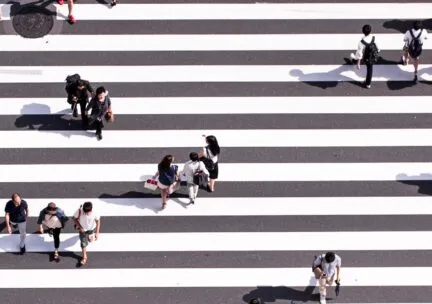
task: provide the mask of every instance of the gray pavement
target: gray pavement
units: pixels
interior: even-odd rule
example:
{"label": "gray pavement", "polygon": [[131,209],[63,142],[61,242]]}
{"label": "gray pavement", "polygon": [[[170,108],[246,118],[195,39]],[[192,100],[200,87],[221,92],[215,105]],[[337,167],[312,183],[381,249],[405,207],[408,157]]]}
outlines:
{"label": "gray pavement", "polygon": [[[432,215],[351,215],[347,216],[224,216],[104,217],[103,233],[235,232],[251,232],[430,231]],[[97,304],[138,303],[161,304],[240,304],[255,296],[261,296],[267,304],[316,302],[317,298],[307,286],[255,286],[236,288],[157,288],[3,289],[0,282],[0,301],[4,304]],[[157,20],[79,21],[74,26],[56,20],[56,35],[114,35],[135,34],[182,35],[203,34],[357,34],[364,23],[371,24],[375,33],[398,34],[408,29],[411,20],[195,20],[173,21]],[[66,55],[59,52],[2,52],[0,47],[0,66],[113,65],[311,65],[344,64],[349,51],[251,51],[129,52],[71,52]],[[369,129],[430,128],[431,114],[251,114],[217,115],[209,113],[205,115],[117,115],[115,123],[109,126],[109,130],[234,129]],[[216,97],[271,96],[413,96],[432,95],[431,83],[421,82],[414,87],[410,82],[376,82],[369,91],[354,83],[347,82],[283,83],[103,83],[112,92],[114,104],[116,97]],[[118,252],[94,252],[88,269],[125,268],[248,268],[309,267],[315,252],[305,251],[187,252],[122,252],[120,247]],[[216,193],[201,192],[199,197],[233,198],[252,197],[387,197],[391,196],[416,197],[432,195],[432,180],[411,182],[387,181],[298,182],[218,182]],[[432,147],[369,147],[243,148],[223,147],[224,163],[284,163],[431,162]],[[5,149],[0,147],[0,164],[49,164],[146,163],[165,154],[184,155],[197,148],[97,149]],[[16,190],[29,198],[141,198],[158,196],[143,189],[142,182],[73,183],[0,183],[0,193],[5,197]],[[341,295],[327,303],[429,303],[432,296],[431,287],[413,286],[371,286],[367,287],[343,287]],[[430,267],[432,251],[402,251],[340,251],[344,267]],[[48,253],[30,252],[23,256],[0,252],[0,269],[74,269],[77,257],[75,253],[63,252],[62,263],[48,263]],[[81,129],[79,124],[71,125],[59,115],[5,115],[0,117],[0,131],[26,130],[31,125],[39,125],[38,130],[53,131]],[[58,98],[64,96],[64,83],[14,84],[0,83],[0,98]],[[311,0],[276,0],[264,1],[242,0],[159,0],[156,3],[314,3],[333,2],[336,7],[339,1]],[[380,64],[395,64],[400,58],[400,51],[383,51]],[[0,35],[11,35],[12,21],[1,21]],[[431,50],[424,50],[422,64],[432,64]],[[121,0],[119,6],[129,3],[155,3],[155,0]],[[34,212],[29,221],[29,233],[33,233],[37,226]],[[366,0],[362,3],[395,3],[403,0]],[[95,0],[80,0],[78,4],[95,4]],[[427,29],[432,29],[432,18],[424,22]],[[171,197],[186,197],[183,190]],[[73,233],[72,226],[67,226],[64,233]],[[355,0],[343,0],[347,3],[360,2]],[[12,277],[3,279],[26,280]],[[1,5],[10,0],[0,0]],[[91,82],[96,87],[101,84]],[[424,1],[410,0],[415,3]]]}

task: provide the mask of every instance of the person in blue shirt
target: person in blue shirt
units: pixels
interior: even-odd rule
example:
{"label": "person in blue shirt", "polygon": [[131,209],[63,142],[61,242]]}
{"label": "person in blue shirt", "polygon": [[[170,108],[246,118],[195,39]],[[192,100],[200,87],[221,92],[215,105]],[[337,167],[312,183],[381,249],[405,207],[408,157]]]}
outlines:
{"label": "person in blue shirt", "polygon": [[11,234],[12,232],[12,228],[18,228],[20,235],[20,243],[19,245],[21,254],[24,254],[26,251],[25,243],[26,235],[26,226],[27,220],[29,216],[29,211],[27,202],[21,198],[21,196],[17,193],[13,193],[11,199],[6,203],[5,210],[5,223],[8,233]]}

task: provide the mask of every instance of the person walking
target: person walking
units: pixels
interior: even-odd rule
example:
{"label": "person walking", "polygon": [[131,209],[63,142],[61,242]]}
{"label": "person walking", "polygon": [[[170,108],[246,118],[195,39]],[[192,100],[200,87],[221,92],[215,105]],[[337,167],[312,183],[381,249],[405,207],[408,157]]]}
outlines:
{"label": "person walking", "polygon": [[53,259],[57,261],[59,260],[59,254],[58,250],[60,245],[60,237],[61,229],[64,228],[65,224],[68,219],[65,215],[64,211],[58,207],[54,204],[56,203],[50,202],[47,207],[41,210],[38,218],[37,223],[39,226],[39,230],[40,234],[44,234],[44,226],[47,227],[49,235],[54,238],[54,248]]}
{"label": "person walking", "polygon": [[327,286],[331,286],[335,280],[338,285],[340,281],[341,257],[337,255],[333,252],[328,252],[325,254],[323,254],[315,258],[313,262],[312,269],[315,275],[315,278],[319,281],[320,304],[326,304]]}
{"label": "person walking", "polygon": [[89,126],[95,125],[96,131],[96,135],[98,140],[102,140],[102,129],[104,128],[103,119],[109,121],[113,121],[113,116],[111,108],[111,100],[108,95],[108,91],[103,87],[98,87],[96,90],[96,96],[92,98],[87,106],[86,111],[86,115],[91,108],[91,115],[89,119]]}
{"label": "person walking", "polygon": [[93,206],[91,202],[85,202],[75,213],[73,217],[76,229],[79,233],[80,244],[82,251],[82,259],[80,262],[81,265],[86,265],[88,258],[87,251],[87,247],[89,243],[95,241],[99,239],[100,228],[101,224],[101,219],[99,215],[93,211]]}
{"label": "person walking", "polygon": [[360,70],[362,60],[366,67],[366,78],[364,84],[365,88],[370,88],[373,75],[373,66],[378,60],[378,56],[379,50],[375,41],[375,37],[371,35],[372,30],[371,25],[367,24],[362,27],[362,31],[364,36],[359,43],[356,54],[351,53],[350,56],[353,62],[357,64],[357,69]]}
{"label": "person walking", "polygon": [[219,169],[218,164],[219,156],[221,151],[216,137],[212,135],[208,136],[203,135],[204,139],[205,137],[206,146],[202,148],[199,154],[201,160],[205,165],[209,173],[210,179],[209,187],[209,191],[212,192],[215,190],[215,182],[218,178]]}
{"label": "person walking", "polygon": [[[67,0],[68,6],[68,19],[69,23],[74,24],[76,21],[72,13],[74,4],[74,0]],[[64,3],[64,0],[58,0],[58,4],[61,5],[65,4]]]}
{"label": "person walking", "polygon": [[415,84],[418,80],[418,76],[417,75],[418,71],[419,59],[422,53],[422,47],[424,42],[427,38],[427,34],[428,34],[426,30],[422,28],[422,21],[415,21],[413,24],[413,28],[407,31],[404,36],[404,44],[402,60],[403,64],[407,65],[410,59],[412,59],[414,68],[414,78],[413,80]]}
{"label": "person walking", "polygon": [[153,178],[156,179],[157,177],[157,186],[161,189],[162,209],[165,209],[167,200],[172,192],[176,189],[179,184],[178,177],[178,167],[175,165],[171,165],[174,161],[174,157],[171,155],[166,155],[158,165],[158,170]]}
{"label": "person walking", "polygon": [[209,177],[209,173],[203,162],[200,161],[198,153],[192,152],[189,156],[190,160],[187,162],[185,164],[182,172],[185,177],[187,184],[190,203],[194,204],[198,194],[199,189],[199,185],[195,183],[194,178],[198,172],[205,174],[203,175]]}
{"label": "person walking", "polygon": [[26,236],[26,225],[29,215],[29,210],[27,202],[21,198],[21,196],[17,193],[13,193],[11,199],[6,203],[5,210],[5,223],[8,233],[11,234],[12,232],[12,228],[18,228],[20,236],[20,241],[19,245],[20,249],[20,253],[23,254],[26,252],[25,242]]}

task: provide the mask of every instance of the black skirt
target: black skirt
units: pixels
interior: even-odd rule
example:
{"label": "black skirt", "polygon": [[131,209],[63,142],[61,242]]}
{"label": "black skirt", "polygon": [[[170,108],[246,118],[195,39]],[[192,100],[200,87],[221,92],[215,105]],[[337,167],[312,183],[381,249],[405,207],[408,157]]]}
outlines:
{"label": "black skirt", "polygon": [[218,166],[218,162],[216,162],[214,166],[214,170],[210,170],[212,171],[209,170],[209,174],[210,179],[217,179],[218,177],[219,170]]}

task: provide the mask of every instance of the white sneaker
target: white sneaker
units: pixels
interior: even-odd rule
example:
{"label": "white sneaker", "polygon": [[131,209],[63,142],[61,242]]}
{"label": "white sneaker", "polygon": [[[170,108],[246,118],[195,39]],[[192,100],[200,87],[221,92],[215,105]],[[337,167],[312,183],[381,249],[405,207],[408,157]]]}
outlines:
{"label": "white sneaker", "polygon": [[320,295],[320,304],[326,304],[326,296],[324,295]]}

